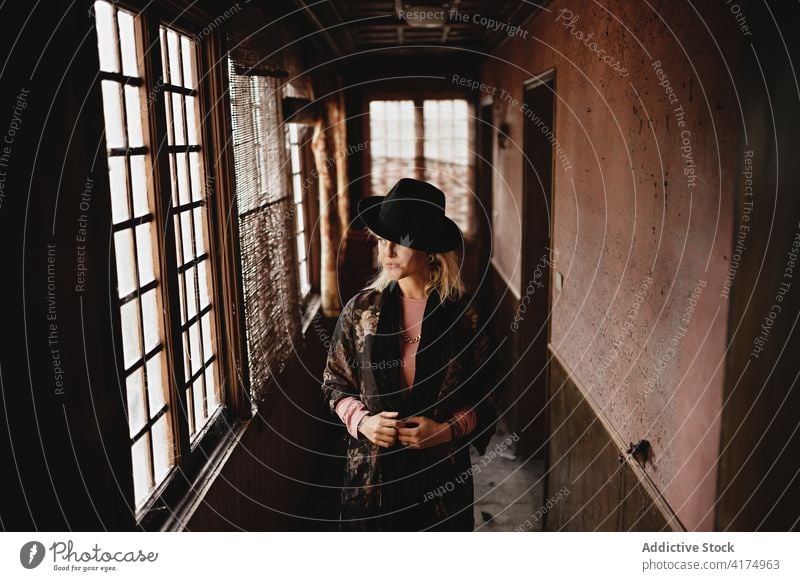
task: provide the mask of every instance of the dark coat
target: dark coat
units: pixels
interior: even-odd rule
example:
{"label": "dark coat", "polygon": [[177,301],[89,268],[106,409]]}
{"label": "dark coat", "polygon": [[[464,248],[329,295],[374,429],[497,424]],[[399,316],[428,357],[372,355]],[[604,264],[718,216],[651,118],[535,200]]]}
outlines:
{"label": "dark coat", "polygon": [[331,414],[339,421],[334,408],[339,399],[348,396],[360,397],[372,415],[384,411],[399,411],[398,419],[420,414],[441,422],[447,421],[458,408],[469,407],[476,412],[477,426],[471,433],[447,443],[418,450],[408,449],[399,444],[387,449],[374,445],[362,433],[355,439],[344,430],[347,447],[345,475],[341,495],[340,530],[473,530],[473,486],[470,453],[470,443],[482,456],[495,430],[496,417],[495,400],[497,377],[495,365],[497,342],[473,295],[468,293],[459,300],[441,302],[437,290],[429,294],[421,329],[422,337],[417,351],[415,380],[410,394],[401,388],[401,369],[399,323],[401,318],[399,288],[395,282],[381,292],[372,289],[362,290],[345,304],[335,327],[323,376],[322,393]]}

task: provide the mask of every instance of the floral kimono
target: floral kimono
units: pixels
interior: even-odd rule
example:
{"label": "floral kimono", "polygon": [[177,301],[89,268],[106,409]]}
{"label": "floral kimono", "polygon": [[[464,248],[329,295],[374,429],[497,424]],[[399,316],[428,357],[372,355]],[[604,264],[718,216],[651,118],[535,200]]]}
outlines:
{"label": "floral kimono", "polygon": [[355,439],[345,431],[347,443],[346,466],[341,498],[340,530],[474,530],[473,506],[474,496],[470,452],[470,443],[482,456],[495,429],[496,414],[494,393],[497,381],[493,355],[498,346],[488,324],[481,317],[473,296],[467,293],[459,300],[441,302],[437,290],[431,291],[426,304],[417,354],[415,378],[410,390],[403,389],[401,383],[400,326],[401,314],[399,285],[392,283],[381,292],[371,289],[362,290],[345,304],[335,327],[323,376],[322,395],[333,417],[337,402],[348,395],[360,398],[372,415],[385,411],[398,411],[398,420],[419,414],[444,423],[459,409],[472,409],[476,416],[476,427],[469,433],[447,443],[421,449],[408,449],[398,442],[389,449],[373,444],[361,433]]}

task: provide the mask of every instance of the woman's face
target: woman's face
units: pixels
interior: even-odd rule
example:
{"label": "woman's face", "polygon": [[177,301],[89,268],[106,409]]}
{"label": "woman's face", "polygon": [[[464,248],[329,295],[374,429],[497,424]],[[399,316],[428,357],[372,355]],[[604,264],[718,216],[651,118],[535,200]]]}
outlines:
{"label": "woman's face", "polygon": [[380,237],[378,237],[378,245],[379,259],[383,267],[389,276],[395,280],[399,280],[408,276],[418,275],[425,275],[427,267],[427,256],[425,252],[406,247]]}

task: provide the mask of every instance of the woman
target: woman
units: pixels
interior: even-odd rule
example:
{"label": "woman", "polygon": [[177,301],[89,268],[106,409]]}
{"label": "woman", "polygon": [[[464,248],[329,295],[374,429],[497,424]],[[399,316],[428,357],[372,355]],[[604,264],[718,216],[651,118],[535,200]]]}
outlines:
{"label": "woman", "polygon": [[453,251],[463,243],[459,227],[444,215],[445,197],[440,190],[427,182],[403,178],[384,196],[372,196],[359,201],[359,214],[377,240],[381,271],[369,286],[357,293],[343,308],[334,331],[323,376],[322,394],[329,408],[347,427],[347,454],[344,484],[341,494],[340,530],[473,530],[473,486],[469,444],[483,455],[495,428],[494,392],[496,379],[492,356],[497,345],[471,294],[465,290]]}

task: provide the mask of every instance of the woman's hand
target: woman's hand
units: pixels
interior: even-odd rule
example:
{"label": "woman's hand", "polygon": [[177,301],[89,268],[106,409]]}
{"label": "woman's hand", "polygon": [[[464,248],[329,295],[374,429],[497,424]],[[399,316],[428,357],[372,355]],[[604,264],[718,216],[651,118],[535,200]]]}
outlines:
{"label": "woman's hand", "polygon": [[383,411],[376,415],[365,416],[358,426],[358,431],[364,434],[368,438],[370,442],[379,446],[388,448],[394,445],[397,439],[397,429],[400,421],[396,419],[398,412],[391,412]]}
{"label": "woman's hand", "polygon": [[403,421],[398,431],[398,439],[401,444],[413,449],[419,449],[426,448],[449,442],[452,435],[448,422],[438,422],[432,419],[422,416],[412,416]]}

